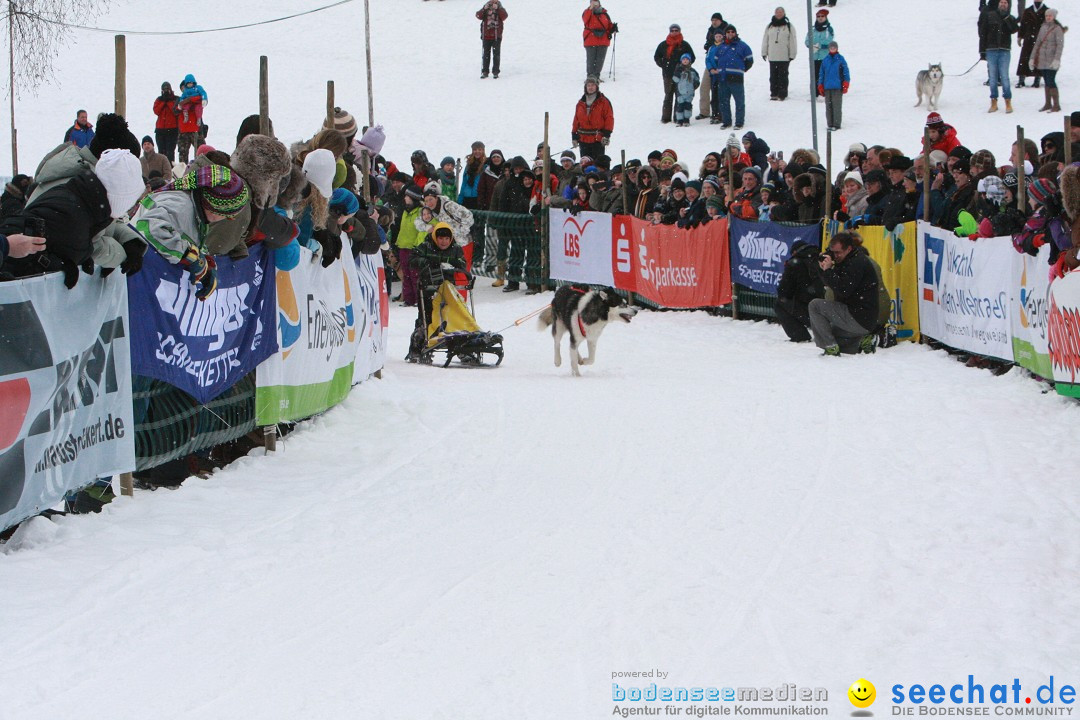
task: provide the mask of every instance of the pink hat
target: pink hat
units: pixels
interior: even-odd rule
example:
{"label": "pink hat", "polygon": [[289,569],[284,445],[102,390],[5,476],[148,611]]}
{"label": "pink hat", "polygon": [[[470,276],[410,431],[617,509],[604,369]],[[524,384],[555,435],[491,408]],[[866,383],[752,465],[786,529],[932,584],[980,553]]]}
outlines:
{"label": "pink hat", "polygon": [[205,155],[210,152],[215,151],[214,147],[208,144],[204,144],[199,146],[196,152],[196,156]]}

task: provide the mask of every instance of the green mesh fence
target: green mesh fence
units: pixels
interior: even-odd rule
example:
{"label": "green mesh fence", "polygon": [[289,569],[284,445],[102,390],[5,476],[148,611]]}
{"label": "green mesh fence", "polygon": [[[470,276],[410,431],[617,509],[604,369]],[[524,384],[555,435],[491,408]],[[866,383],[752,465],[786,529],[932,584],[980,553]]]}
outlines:
{"label": "green mesh fence", "polygon": [[167,383],[140,376],[133,376],[133,393],[136,429],[135,436],[137,470],[146,470],[238,438],[255,429],[255,373],[250,373],[231,388],[205,405],[200,404],[190,396]]}
{"label": "green mesh fence", "polygon": [[531,284],[540,284],[545,281],[542,260],[543,242],[540,216],[472,210],[474,222],[471,233],[474,244],[473,271],[477,276],[494,277],[498,263],[506,262],[506,280]]}

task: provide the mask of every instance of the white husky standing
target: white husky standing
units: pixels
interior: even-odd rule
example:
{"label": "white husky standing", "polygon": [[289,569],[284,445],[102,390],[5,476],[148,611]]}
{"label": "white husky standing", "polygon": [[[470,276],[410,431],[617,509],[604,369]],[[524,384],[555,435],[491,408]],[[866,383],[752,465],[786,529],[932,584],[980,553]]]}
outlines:
{"label": "white husky standing", "polygon": [[916,107],[920,106],[925,95],[927,99],[928,109],[935,111],[938,107],[938,103],[943,87],[944,74],[940,63],[929,65],[927,70],[920,70],[917,75],[916,88],[918,100]]}

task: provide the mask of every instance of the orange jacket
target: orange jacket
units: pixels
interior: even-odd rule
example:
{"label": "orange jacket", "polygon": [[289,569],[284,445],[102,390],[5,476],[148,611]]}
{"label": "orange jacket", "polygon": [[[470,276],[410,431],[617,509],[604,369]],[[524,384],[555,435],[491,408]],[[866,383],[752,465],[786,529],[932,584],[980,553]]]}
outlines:
{"label": "orange jacket", "polygon": [[590,108],[587,107],[584,94],[577,104],[572,129],[572,137],[582,143],[594,143],[599,142],[605,137],[610,137],[614,123],[612,106],[606,97],[598,91],[596,99]]}

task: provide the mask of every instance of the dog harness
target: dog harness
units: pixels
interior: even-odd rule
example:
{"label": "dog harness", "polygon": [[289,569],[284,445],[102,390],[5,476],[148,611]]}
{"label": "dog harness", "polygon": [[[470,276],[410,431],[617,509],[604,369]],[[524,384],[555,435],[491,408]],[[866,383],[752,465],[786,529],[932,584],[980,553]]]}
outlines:
{"label": "dog harness", "polygon": [[[579,329],[583,337],[587,337],[586,329],[582,320],[581,315],[579,310],[577,321]],[[575,287],[569,288],[574,292],[578,293],[582,295],[586,294],[589,291]]]}

